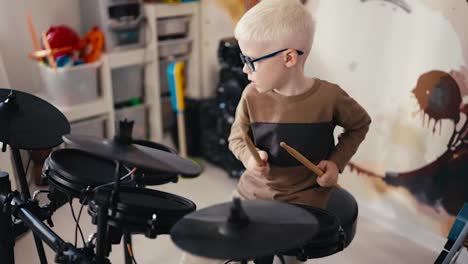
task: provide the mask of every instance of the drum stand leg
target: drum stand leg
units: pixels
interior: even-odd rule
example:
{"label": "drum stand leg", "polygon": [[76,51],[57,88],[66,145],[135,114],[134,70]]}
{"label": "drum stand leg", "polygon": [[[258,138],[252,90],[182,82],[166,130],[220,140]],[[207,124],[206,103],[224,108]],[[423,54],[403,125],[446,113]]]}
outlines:
{"label": "drum stand leg", "polygon": [[[9,206],[0,204],[0,259],[7,264],[14,264],[14,247],[15,241],[13,235],[12,228],[11,215],[11,211]],[[11,186],[8,173],[0,172],[0,193],[7,194],[11,193]]]}
{"label": "drum stand leg", "polygon": [[123,243],[124,248],[125,264],[132,264],[132,258],[129,251],[128,247],[129,245],[132,250],[133,251],[131,234],[125,231],[124,231],[123,235],[123,239],[124,243]]}
{"label": "drum stand leg", "polygon": [[96,247],[96,263],[104,263],[105,260],[108,254],[107,235],[108,231],[107,224],[108,216],[109,196],[108,192],[104,190],[99,190],[94,196],[96,203],[98,206],[97,228]]}
{"label": "drum stand leg", "polygon": [[94,193],[94,198],[98,206],[97,217],[97,228],[96,251],[96,262],[100,264],[104,262],[109,254],[111,249],[111,245],[109,241],[109,236],[110,231],[108,226],[109,212],[111,210],[111,214],[115,214],[115,204],[117,203],[120,184],[120,175],[119,173],[121,164],[118,160],[116,163],[114,179],[114,184],[112,192],[108,191],[110,190],[101,189]]}
{"label": "drum stand leg", "polygon": [[[29,187],[21,158],[20,152],[19,150],[15,148],[11,148],[11,150],[15,164],[16,169],[21,191],[21,196],[24,200],[28,200],[31,198],[30,194]],[[41,264],[47,264],[47,261],[42,241],[38,235],[33,233],[34,238],[39,258]]]}

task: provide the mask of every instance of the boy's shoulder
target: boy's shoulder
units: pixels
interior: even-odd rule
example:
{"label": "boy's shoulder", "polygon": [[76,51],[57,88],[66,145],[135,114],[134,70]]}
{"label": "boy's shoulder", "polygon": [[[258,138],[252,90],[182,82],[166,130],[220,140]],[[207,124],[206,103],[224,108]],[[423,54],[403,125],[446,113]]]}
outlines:
{"label": "boy's shoulder", "polygon": [[256,88],[254,83],[251,82],[244,88],[242,96],[245,99],[250,99],[254,97],[256,97],[260,94]]}
{"label": "boy's shoulder", "polygon": [[331,99],[342,96],[348,96],[347,92],[339,85],[335,83],[326,80],[320,79],[316,79],[319,83],[318,87],[319,93]]}
{"label": "boy's shoulder", "polygon": [[323,79],[320,79],[316,78],[316,81],[318,81],[318,84],[319,88],[326,92],[330,93],[330,92],[334,93],[338,93],[343,92],[345,91],[337,84]]}
{"label": "boy's shoulder", "polygon": [[244,88],[244,93],[248,94],[257,93],[258,93],[258,92],[255,86],[255,83],[251,82]]}

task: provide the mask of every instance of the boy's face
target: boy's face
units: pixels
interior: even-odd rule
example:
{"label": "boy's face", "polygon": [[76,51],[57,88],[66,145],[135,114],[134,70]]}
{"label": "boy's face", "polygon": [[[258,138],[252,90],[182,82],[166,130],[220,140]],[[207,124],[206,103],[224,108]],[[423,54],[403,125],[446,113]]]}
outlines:
{"label": "boy's face", "polygon": [[[280,80],[284,80],[283,76],[286,72],[286,68],[284,64],[284,55],[281,53],[276,56],[263,60],[254,63],[255,71],[253,71],[244,63],[243,72],[247,74],[248,78],[255,86],[258,91],[262,93],[281,87],[282,83]],[[259,58],[267,54],[277,51],[279,47],[275,47],[269,43],[252,41],[238,40],[239,46],[243,55],[254,59]]]}

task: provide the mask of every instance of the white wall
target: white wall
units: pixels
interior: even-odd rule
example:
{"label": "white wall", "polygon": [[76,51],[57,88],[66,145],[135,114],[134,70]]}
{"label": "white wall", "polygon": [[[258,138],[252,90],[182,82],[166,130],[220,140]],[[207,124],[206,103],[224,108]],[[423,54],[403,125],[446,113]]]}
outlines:
{"label": "white wall", "polygon": [[238,9],[241,5],[231,7],[232,13],[229,13],[226,6],[229,6],[229,0],[223,4],[220,0],[201,0],[202,6],[201,5],[202,11],[201,22],[202,38],[201,42],[202,48],[202,52],[201,61],[203,70],[201,80],[203,86],[204,86],[203,90],[207,92],[206,97],[214,96],[219,77],[219,71],[220,67],[217,55],[217,51],[219,46],[219,41],[223,38],[234,36],[234,27],[237,20],[237,13]]}
{"label": "white wall", "polygon": [[38,70],[35,63],[27,57],[27,54],[33,50],[33,46],[26,22],[26,13],[30,10],[38,36],[43,31],[47,30],[51,25],[65,24],[78,31],[80,28],[80,23],[79,0],[0,0],[0,51],[3,55],[3,58],[7,74],[12,88],[29,92],[36,92],[41,90],[42,86]]}

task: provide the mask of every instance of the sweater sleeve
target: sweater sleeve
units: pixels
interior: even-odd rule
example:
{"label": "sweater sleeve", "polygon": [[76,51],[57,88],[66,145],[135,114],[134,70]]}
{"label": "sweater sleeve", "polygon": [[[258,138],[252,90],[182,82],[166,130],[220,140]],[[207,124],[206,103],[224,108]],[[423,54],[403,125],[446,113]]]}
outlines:
{"label": "sweater sleeve", "polygon": [[356,152],[359,146],[364,139],[369,129],[371,119],[365,109],[344,91],[340,88],[338,88],[338,94],[334,103],[333,118],[335,124],[344,128],[344,132],[338,137],[338,142],[329,158],[336,163],[340,172],[342,172],[349,161]]}
{"label": "sweater sleeve", "polygon": [[236,158],[242,162],[246,166],[247,162],[251,155],[243,138],[244,133],[249,135],[250,125],[251,123],[249,115],[248,106],[246,99],[247,87],[244,91],[237,107],[234,121],[232,125],[230,134],[228,138],[229,144],[229,148]]}

